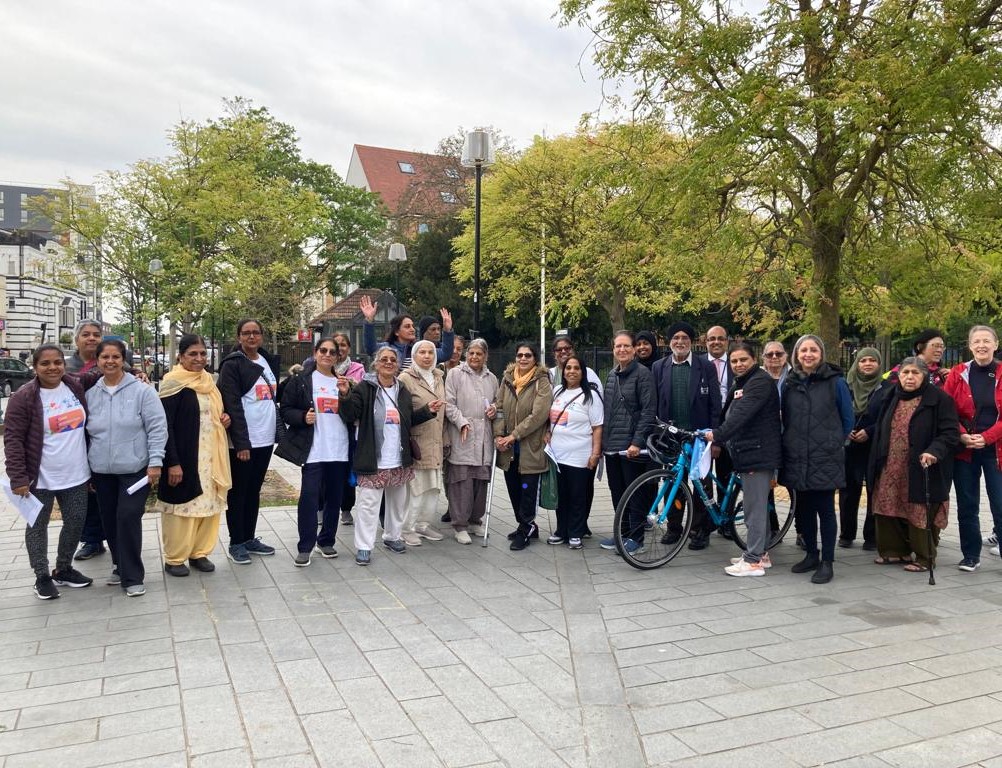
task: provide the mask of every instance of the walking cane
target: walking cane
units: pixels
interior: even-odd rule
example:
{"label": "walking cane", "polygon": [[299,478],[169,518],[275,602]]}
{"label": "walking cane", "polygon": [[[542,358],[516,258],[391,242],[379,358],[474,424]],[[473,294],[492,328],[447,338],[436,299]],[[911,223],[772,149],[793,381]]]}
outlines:
{"label": "walking cane", "polygon": [[484,532],[483,536],[482,547],[486,548],[488,546],[489,532],[489,525],[491,510],[494,485],[495,465],[497,451],[496,446],[492,440],[492,455],[490,465],[490,477],[487,491],[486,508],[486,514],[484,520]]}
{"label": "walking cane", "polygon": [[929,465],[923,465],[924,491],[927,510],[927,528],[929,559],[929,585],[935,585],[934,570],[934,560],[933,549],[934,545],[933,536],[933,520],[935,514],[930,500]]}

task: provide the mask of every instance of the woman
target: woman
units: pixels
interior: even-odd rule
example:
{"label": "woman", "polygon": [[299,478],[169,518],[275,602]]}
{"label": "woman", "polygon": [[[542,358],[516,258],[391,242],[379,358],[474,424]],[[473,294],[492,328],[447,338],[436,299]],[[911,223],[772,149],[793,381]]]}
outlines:
{"label": "woman", "polygon": [[[898,367],[897,383],[884,398],[875,427],[870,469],[873,489],[878,564],[903,564],[906,571],[923,572],[934,566],[940,531],[946,527],[950,485],[953,472],[953,452],[960,439],[956,408],[950,396],[929,383],[929,368],[921,357],[907,357]],[[916,556],[914,562],[909,558],[914,551]],[[929,531],[930,519],[932,523],[932,536]]]}
{"label": "woman", "polygon": [[[635,360],[635,340],[632,333],[624,330],[617,333],[613,340],[613,356],[616,363],[608,376],[605,388],[602,445],[606,471],[614,509],[616,508],[627,486],[647,468],[645,459],[640,452],[646,449],[646,440],[656,421],[656,394],[653,373]],[[638,507],[629,510],[629,514],[623,516],[623,529],[624,546],[633,553],[643,549],[646,510]],[[601,548],[609,550],[616,550],[615,537],[609,537],[600,542]]]}
{"label": "woman", "polygon": [[[43,505],[34,523],[26,527],[25,542],[29,563],[36,576],[34,591],[40,600],[59,598],[57,585],[78,588],[88,587],[94,581],[72,568],[72,558],[86,515],[88,482],[90,478],[85,433],[87,409],[82,385],[73,377],[66,375],[63,354],[58,346],[43,343],[31,355],[36,377],[19,388],[8,401],[4,437],[6,471],[14,494],[23,497],[33,494]],[[49,573],[47,528],[54,500],[58,500],[63,521],[58,543],[55,569]]]}
{"label": "woman", "polygon": [[732,343],[729,353],[729,362],[734,378],[722,411],[722,423],[706,435],[708,441],[725,444],[741,481],[744,516],[748,534],[745,552],[724,569],[728,575],[739,577],[763,576],[772,565],[767,548],[770,535],[768,505],[773,477],[782,460],[779,394],[771,376],[758,365],[753,347],[745,341]]}
{"label": "woman", "polygon": [[[338,376],[344,376],[350,381],[356,384],[361,381],[365,373],[365,369],[362,364],[351,359],[351,344],[348,335],[344,333],[336,333],[332,337],[338,351],[338,355],[334,370]],[[351,511],[355,503],[355,489],[354,480],[349,468],[349,474],[342,489],[340,521],[342,525],[350,526],[354,523]]]}
{"label": "woman", "polygon": [[982,543],[979,519],[981,479],[983,475],[996,537],[1002,530],[1002,420],[1002,365],[994,358],[999,345],[995,329],[985,325],[975,325],[968,332],[968,345],[973,357],[970,362],[958,364],[950,372],[944,389],[955,402],[960,422],[960,448],[954,464],[954,483],[957,499],[957,513],[963,559],[958,566],[960,570],[970,572],[979,569]]}
{"label": "woman", "polygon": [[[845,449],[845,487],[839,490],[840,532],[838,546],[844,548],[852,547],[858,528],[858,508],[868,468],[871,442],[869,432],[872,428],[872,420],[877,406],[875,399],[880,397],[882,380],[881,356],[877,348],[865,347],[857,351],[846,378],[852,397],[854,424]],[[870,550],[874,548],[875,535],[872,509],[872,494],[868,493],[866,512],[863,529],[863,550]]]}
{"label": "woman", "polygon": [[[407,314],[400,314],[390,319],[390,328],[383,342],[377,344],[374,323],[379,305],[368,296],[361,296],[359,303],[359,309],[363,314],[365,322],[363,326],[364,342],[367,354],[374,356],[378,348],[391,345],[397,351],[401,369],[407,369],[411,363],[411,349],[418,336],[418,331],[413,317]],[[437,363],[446,362],[453,354],[454,340],[452,316],[444,306],[440,311],[442,319],[440,340],[435,342],[437,351]]]}
{"label": "woman", "polygon": [[[928,366],[930,383],[939,388],[945,387],[948,370],[940,365],[945,351],[945,344],[942,332],[936,329],[931,328],[923,331],[918,335],[913,343],[913,355],[919,357]],[[893,385],[897,380],[899,366],[895,366],[885,376]]]}
{"label": "woman", "polygon": [[471,341],[466,353],[466,361],[448,375],[445,381],[448,440],[450,447],[446,485],[451,521],[457,542],[466,545],[472,543],[471,535],[483,535],[483,521],[486,510],[486,496],[493,468],[491,462],[493,451],[490,421],[495,415],[494,401],[498,392],[498,379],[487,367],[488,347],[483,339],[478,338]]}
{"label": "woman", "polygon": [[[337,558],[335,543],[342,492],[348,478],[350,463],[350,434],[347,426],[339,416],[340,405],[339,382],[348,378],[335,374],[335,362],[338,358],[338,349],[332,337],[319,339],[314,348],[314,367],[289,380],[281,406],[281,415],[289,429],[275,454],[301,467],[301,489],[297,509],[299,539],[294,563],[296,567],[308,567],[315,547],[325,559]],[[322,507],[322,524],[318,535],[317,526],[317,509]]]}
{"label": "woman", "polygon": [[232,486],[228,494],[226,516],[230,540],[227,555],[235,564],[250,564],[250,555],[268,556],[276,554],[274,547],[263,543],[255,536],[260,504],[260,495],[275,443],[277,416],[275,399],[278,373],[278,359],[270,356],[263,348],[263,327],[255,319],[242,319],[237,325],[238,344],[234,350],[224,358],[219,370],[218,385],[226,411],[232,420],[229,433],[232,444],[230,459],[232,471]]}
{"label": "woman", "polygon": [[584,380],[586,367],[580,357],[573,355],[564,363],[562,383],[556,387],[550,409],[550,426],[547,438],[551,452],[558,465],[558,500],[556,512],[556,529],[546,542],[552,545],[561,544],[566,540],[570,549],[582,549],[582,539],[586,533],[596,469],[601,456],[604,409],[603,402]]}
{"label": "woman", "polygon": [[637,361],[646,368],[651,369],[654,364],[661,357],[656,336],[653,332],[644,330],[636,333],[636,344],[635,348]]}
{"label": "woman", "polygon": [[430,524],[435,521],[437,504],[443,484],[442,471],[445,440],[444,420],[446,415],[444,374],[436,366],[436,346],[431,340],[420,340],[412,348],[412,366],[400,375],[400,382],[410,394],[413,408],[435,405],[435,419],[412,427],[411,434],[419,449],[420,456],[414,459],[414,475],[409,484],[408,492],[410,500],[401,538],[409,546],[420,546],[423,540],[440,541],[445,537]]}
{"label": "woman", "polygon": [[354,535],[357,564],[363,566],[370,564],[381,502],[385,501],[384,546],[394,553],[404,553],[407,549],[400,536],[407,507],[407,485],[413,476],[410,434],[412,426],[431,420],[440,406],[437,402],[415,411],[412,406],[411,394],[398,381],[399,360],[397,350],[391,345],[378,349],[374,363],[375,373],[367,374],[357,386],[350,388],[347,379],[339,379],[338,386],[341,398],[340,415],[347,425],[358,421],[354,468],[357,479],[357,509]]}
{"label": "woman", "polygon": [[221,513],[225,507],[232,482],[226,430],[231,426],[231,417],[223,411],[223,401],[211,375],[205,371],[208,355],[203,338],[193,333],[181,336],[178,347],[178,362],[162,380],[159,394],[167,419],[168,436],[165,451],[167,482],[158,485],[158,508],[162,515],[162,524],[165,570],[170,576],[183,577],[190,573],[186,561],[198,571],[213,572],[216,566],[207,558],[214,548],[218,537]]}
{"label": "woman", "polygon": [[[96,352],[97,368],[103,376],[88,393],[88,415],[86,430],[90,441],[88,457],[102,522],[115,568],[107,583],[113,585],[120,584],[129,597],[145,595],[145,571],[142,559],[142,519],[150,489],[160,479],[168,433],[166,416],[155,389],[141,383],[124,371],[126,348],[121,340],[104,340],[98,346]],[[145,477],[147,484],[130,494],[129,489]]]}
{"label": "woman", "polygon": [[788,356],[784,346],[781,342],[774,340],[770,340],[763,347],[762,361],[762,366],[767,373],[773,378],[780,390],[787,374],[790,369],[788,361]]}
{"label": "woman", "polygon": [[[851,395],[840,370],[824,360],[824,344],[816,335],[804,335],[797,340],[793,350],[793,366],[784,383],[781,398],[783,433],[783,465],[779,475],[779,483],[797,492],[795,515],[806,552],[805,557],[790,569],[795,573],[814,572],[810,580],[817,585],[832,581],[835,543],[837,528],[834,505],[835,490],[845,485],[844,443],[853,426]],[[821,536],[820,559],[818,551],[818,534],[819,520]]]}
{"label": "woman", "polygon": [[535,522],[540,476],[547,471],[547,459],[543,448],[552,396],[552,388],[547,370],[540,362],[538,351],[530,343],[522,342],[517,345],[514,362],[507,366],[495,401],[496,415],[493,424],[497,454],[496,465],[502,469],[517,524],[517,529],[508,536],[511,550],[518,551],[525,549],[533,538],[538,538],[538,527]]}

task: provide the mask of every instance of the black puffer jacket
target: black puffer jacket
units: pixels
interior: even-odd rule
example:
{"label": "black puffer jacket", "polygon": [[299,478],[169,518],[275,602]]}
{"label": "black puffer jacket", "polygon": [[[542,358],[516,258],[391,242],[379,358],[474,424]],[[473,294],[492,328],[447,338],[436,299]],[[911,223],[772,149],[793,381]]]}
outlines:
{"label": "black puffer jacket", "polygon": [[[285,438],[275,450],[276,455],[298,466],[304,466],[312,448],[315,432],[315,425],[306,423],[305,418],[306,414],[314,405],[311,372],[302,372],[286,380],[286,384],[280,406],[280,414],[287,427]],[[354,429],[348,424],[349,460],[354,449]]]}
{"label": "black puffer jacket", "polygon": [[772,377],[756,364],[743,375],[734,379],[723,409],[723,423],[712,431],[715,443],[725,443],[735,471],[776,470],[781,466],[782,456],[780,411],[778,390]]}
{"label": "black puffer jacket", "polygon": [[841,370],[824,361],[814,373],[809,375],[795,369],[791,370],[785,379],[781,401],[783,430],[783,460],[779,478],[780,484],[799,491],[834,490],[845,486],[844,442],[847,434],[839,407],[838,385],[842,378]]}
{"label": "black puffer jacket", "polygon": [[604,397],[604,420],[602,440],[603,453],[615,453],[625,450],[632,445],[642,448],[646,448],[646,439],[653,429],[656,422],[656,394],[652,372],[634,360],[622,372],[615,368],[607,376]]}

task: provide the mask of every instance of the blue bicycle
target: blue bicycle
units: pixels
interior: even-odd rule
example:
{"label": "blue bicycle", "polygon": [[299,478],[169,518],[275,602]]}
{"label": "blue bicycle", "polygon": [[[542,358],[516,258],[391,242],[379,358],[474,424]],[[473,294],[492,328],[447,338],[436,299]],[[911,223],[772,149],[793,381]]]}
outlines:
{"label": "blue bicycle", "polygon": [[[696,440],[701,439],[699,433],[682,429],[672,424],[660,422],[646,442],[651,459],[662,466],[644,473],[627,487],[615,511],[614,536],[618,552],[631,566],[644,570],[658,568],[673,559],[687,543],[693,516],[693,496],[688,482]],[[700,481],[692,484],[707,510],[710,520],[744,551],[747,539],[741,494],[741,479],[733,471],[724,481],[708,474],[713,486],[722,491],[719,502],[711,498]],[[771,534],[768,545],[770,549],[780,543],[792,524],[796,492],[774,484],[769,504]],[[627,540],[635,542],[625,547]]]}

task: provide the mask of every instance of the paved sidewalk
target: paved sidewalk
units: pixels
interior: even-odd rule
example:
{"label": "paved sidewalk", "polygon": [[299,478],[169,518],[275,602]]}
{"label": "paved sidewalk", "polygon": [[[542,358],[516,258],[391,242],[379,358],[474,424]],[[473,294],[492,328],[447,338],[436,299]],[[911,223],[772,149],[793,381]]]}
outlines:
{"label": "paved sidewalk", "polygon": [[[525,552],[509,552],[505,535],[512,527],[502,483],[498,485],[488,549],[445,540],[397,555],[378,549],[368,569],[354,565],[350,527],[339,531],[340,558],[295,569],[295,510],[266,509],[258,531],[280,554],[233,566],[217,549],[215,574],[166,579],[159,556],[158,520],[146,519],[147,596],[132,600],[102,582],[112,567],[107,554],[80,565],[96,584],[47,603],[35,598],[23,543],[23,526],[3,500],[0,517],[0,768],[35,766],[405,766],[677,766],[681,768],[719,766],[1002,766],[1002,562],[985,553],[981,572],[959,573],[955,526],[945,536],[935,588],[926,577],[872,564],[872,553],[838,549],[835,581],[822,587],[788,571],[800,554],[791,541],[774,551],[775,566],[764,579],[732,579],[720,568],[738,549],[716,536],[706,552],[684,554],[659,572],[637,572],[590,540],[581,553],[536,542]],[[612,528],[608,491],[602,486],[591,523],[597,535]],[[298,488],[297,470],[278,461],[274,463]]]}

